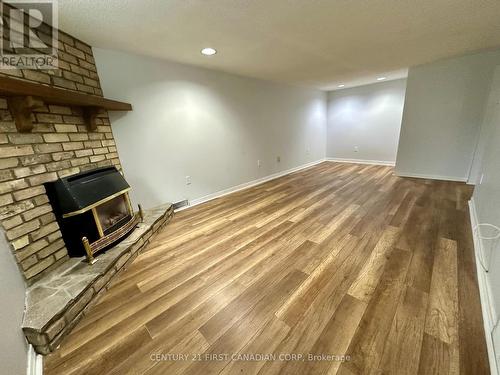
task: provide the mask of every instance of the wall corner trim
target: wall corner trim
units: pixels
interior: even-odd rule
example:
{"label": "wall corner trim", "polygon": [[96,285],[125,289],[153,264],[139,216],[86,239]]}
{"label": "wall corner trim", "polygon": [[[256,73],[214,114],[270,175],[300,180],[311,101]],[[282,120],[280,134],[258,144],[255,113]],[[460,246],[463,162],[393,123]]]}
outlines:
{"label": "wall corner trim", "polygon": [[195,199],[189,201],[189,205],[180,208],[175,211],[181,211],[217,198],[242,190],[248,188],[255,186],[274,179],[278,178],[303,169],[313,166],[325,161],[325,158],[324,158],[308,163],[286,170],[279,172],[248,182],[226,189]]}
{"label": "wall corner trim", "polygon": [[470,220],[473,236],[473,242],[475,257],[476,271],[480,295],[480,299],[484,328],[491,374],[499,374],[495,356],[492,332],[494,328],[497,316],[491,293],[490,285],[488,281],[486,272],[481,268],[478,256],[482,246],[481,242],[474,229],[478,223],[478,218],[474,198],[469,199],[469,210]]}
{"label": "wall corner trim", "polygon": [[345,163],[361,164],[372,165],[392,166],[396,166],[394,161],[388,161],[370,160],[358,159],[336,158],[329,157],[325,159],[328,160],[326,161]]}
{"label": "wall corner trim", "polygon": [[27,375],[43,375],[43,356],[37,353],[36,352],[31,344],[30,343],[28,347],[27,358]]}

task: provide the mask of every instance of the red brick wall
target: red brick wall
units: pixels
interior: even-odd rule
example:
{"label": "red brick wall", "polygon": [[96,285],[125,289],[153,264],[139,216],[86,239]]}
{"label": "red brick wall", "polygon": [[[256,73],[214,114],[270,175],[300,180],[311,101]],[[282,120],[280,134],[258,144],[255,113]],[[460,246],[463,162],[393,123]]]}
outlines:
{"label": "red brick wall", "polygon": [[[32,133],[19,133],[16,128],[5,98],[0,97],[0,221],[10,242],[21,271],[29,285],[39,279],[46,273],[67,259],[68,255],[57,223],[44,189],[43,183],[55,180],[59,177],[74,174],[84,170],[109,165],[115,165],[121,168],[107,112],[102,114],[97,119],[98,126],[96,132],[88,132],[84,124],[81,108],[76,107],[56,106],[50,105],[36,110],[33,116],[34,128]],[[102,95],[91,47],[84,43],[66,34],[59,32],[59,69],[52,71],[18,70],[1,70],[0,74],[96,95]]]}

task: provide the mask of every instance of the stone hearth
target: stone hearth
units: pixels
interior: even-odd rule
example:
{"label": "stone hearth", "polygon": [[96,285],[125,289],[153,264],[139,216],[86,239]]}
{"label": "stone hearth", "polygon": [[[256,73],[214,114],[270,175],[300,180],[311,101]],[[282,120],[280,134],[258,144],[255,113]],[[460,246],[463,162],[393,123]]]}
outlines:
{"label": "stone hearth", "polygon": [[28,289],[26,297],[26,308],[23,323],[23,330],[28,340],[35,348],[38,353],[46,354],[54,350],[65,336],[87,312],[89,308],[106,289],[112,277],[127,266],[149,242],[151,237],[170,220],[173,214],[173,208],[171,204],[167,204],[154,209],[144,211],[144,221],[125,239],[116,246],[97,256],[98,261],[94,265],[89,265],[84,257],[70,259],[35,283]]}

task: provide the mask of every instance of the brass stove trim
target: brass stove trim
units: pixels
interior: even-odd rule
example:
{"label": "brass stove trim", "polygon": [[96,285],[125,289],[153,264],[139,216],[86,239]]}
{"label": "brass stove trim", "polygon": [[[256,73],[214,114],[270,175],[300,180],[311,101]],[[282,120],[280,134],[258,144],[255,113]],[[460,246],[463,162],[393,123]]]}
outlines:
{"label": "brass stove trim", "polygon": [[[83,208],[79,210],[70,212],[62,215],[63,218],[66,218],[84,213],[90,210],[94,209],[98,206],[102,204],[128,192],[132,189],[129,187],[107,197],[90,205]],[[131,208],[130,204],[129,207]]]}
{"label": "brass stove trim", "polygon": [[104,237],[104,232],[102,226],[102,225],[98,216],[96,207],[94,207],[90,210],[92,210],[93,217],[96,224],[96,225],[99,235],[100,238]]}
{"label": "brass stove trim", "polygon": [[[143,213],[139,204],[139,213],[134,213],[129,194],[131,188],[129,187],[118,192],[79,210],[68,213],[63,215],[63,218],[66,218],[85,213],[86,212],[91,211],[98,234],[99,238],[95,241],[91,243],[87,237],[82,237],[81,241],[86,253],[86,257],[89,264],[94,264],[97,260],[93,255],[108,245],[124,236],[132,230],[139,222],[143,221]],[[130,220],[122,226],[110,234],[105,234],[96,209],[101,205],[118,197],[123,196],[130,216]]]}
{"label": "brass stove trim", "polygon": [[87,260],[89,264],[94,264],[97,260],[93,255],[98,252],[110,244],[124,236],[134,229],[141,220],[140,215],[137,213],[132,215],[132,217],[127,223],[114,232],[106,236],[100,238],[93,243],[89,243],[88,239],[85,237],[82,238],[82,242],[85,249],[86,253]]}

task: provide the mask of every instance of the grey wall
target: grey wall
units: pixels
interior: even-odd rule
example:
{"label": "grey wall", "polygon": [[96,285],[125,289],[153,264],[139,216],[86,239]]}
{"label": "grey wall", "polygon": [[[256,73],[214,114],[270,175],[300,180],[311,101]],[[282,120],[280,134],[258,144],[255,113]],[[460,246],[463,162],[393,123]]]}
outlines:
{"label": "grey wall", "polygon": [[402,79],[329,92],[328,98],[327,157],[341,159],[373,161],[380,161],[390,163],[395,163],[405,96],[406,80]]}
{"label": "grey wall", "polygon": [[0,299],[1,303],[0,314],[0,373],[16,375],[26,374],[27,362],[27,345],[21,327],[25,303],[25,286],[8,244],[5,238],[2,230],[0,230]]}
{"label": "grey wall", "polygon": [[[266,176],[324,158],[326,146],[326,93],[320,91],[262,81],[116,51],[93,49],[105,96],[133,103],[133,112],[111,116],[113,130],[126,176],[133,189],[132,198],[147,207],[184,199],[197,199]],[[191,177],[192,185],[186,185],[186,175]]]}
{"label": "grey wall", "polygon": [[396,167],[396,173],[400,175],[425,177],[463,181],[467,181],[472,164],[494,68],[500,61],[500,51],[492,51],[445,60],[410,68],[408,77],[406,95]]}

